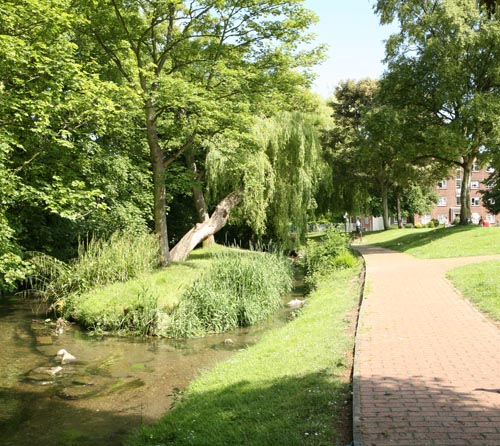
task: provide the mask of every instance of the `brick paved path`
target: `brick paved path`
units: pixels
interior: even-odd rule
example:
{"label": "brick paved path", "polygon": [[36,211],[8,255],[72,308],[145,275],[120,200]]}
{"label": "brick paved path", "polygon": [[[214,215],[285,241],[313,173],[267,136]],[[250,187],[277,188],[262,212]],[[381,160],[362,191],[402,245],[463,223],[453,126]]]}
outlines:
{"label": "brick paved path", "polygon": [[399,253],[369,246],[359,246],[367,265],[366,289],[357,333],[354,378],[354,444],[361,446],[407,446],[454,445],[500,446],[500,327],[489,321],[458,295],[445,278],[445,272],[453,267],[500,256],[476,258],[421,260]]}

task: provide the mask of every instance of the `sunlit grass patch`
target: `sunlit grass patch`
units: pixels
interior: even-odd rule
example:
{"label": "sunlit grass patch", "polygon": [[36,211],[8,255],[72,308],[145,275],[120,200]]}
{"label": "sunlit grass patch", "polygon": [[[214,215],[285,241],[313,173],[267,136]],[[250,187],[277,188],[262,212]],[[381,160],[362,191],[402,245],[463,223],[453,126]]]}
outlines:
{"label": "sunlit grass patch", "polygon": [[500,254],[500,227],[482,227],[470,225],[471,226],[457,226],[448,228],[426,229],[395,229],[374,233],[367,233],[364,238],[365,244],[371,244],[407,253],[419,258],[443,258],[473,256],[493,254]]}
{"label": "sunlit grass patch", "polygon": [[500,261],[489,261],[476,264],[468,265],[456,268],[448,272],[447,276],[458,290],[480,310],[497,321],[500,321],[500,283],[498,279],[500,276]]}

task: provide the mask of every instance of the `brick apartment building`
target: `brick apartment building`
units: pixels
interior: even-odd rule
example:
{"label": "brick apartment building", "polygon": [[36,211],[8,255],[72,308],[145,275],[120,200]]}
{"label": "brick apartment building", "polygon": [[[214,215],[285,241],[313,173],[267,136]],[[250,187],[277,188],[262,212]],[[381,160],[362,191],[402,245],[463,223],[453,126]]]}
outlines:
{"label": "brick apartment building", "polygon": [[[457,169],[449,178],[439,181],[437,185],[437,192],[439,196],[438,202],[434,207],[429,215],[415,216],[415,223],[427,224],[431,219],[436,219],[442,224],[452,224],[460,216],[460,200],[462,177],[462,169]],[[481,219],[491,225],[496,225],[500,223],[500,214],[494,215],[489,212],[483,205],[483,196],[479,191],[485,189],[484,180],[493,172],[493,168],[489,167],[484,168],[474,165],[472,171],[470,184],[471,210],[471,214],[472,223],[478,224]]]}

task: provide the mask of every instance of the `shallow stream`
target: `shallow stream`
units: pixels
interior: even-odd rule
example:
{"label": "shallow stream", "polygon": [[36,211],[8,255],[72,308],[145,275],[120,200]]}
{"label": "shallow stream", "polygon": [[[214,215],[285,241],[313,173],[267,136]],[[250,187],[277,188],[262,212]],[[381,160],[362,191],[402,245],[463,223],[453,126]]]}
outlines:
{"label": "shallow stream", "polygon": [[[125,434],[132,429],[158,420],[171,406],[190,382],[203,370],[258,341],[262,334],[271,328],[285,324],[289,317],[289,310],[284,309],[269,323],[224,334],[194,340],[180,341],[154,338],[146,339],[93,336],[74,325],[67,326],[61,334],[57,334],[53,324],[44,321],[45,315],[34,302],[12,299],[0,301],[0,443],[4,446],[111,446],[120,445]],[[61,365],[55,354],[61,349],[65,349],[77,358],[75,362]],[[301,295],[296,293],[285,297],[285,302]]]}

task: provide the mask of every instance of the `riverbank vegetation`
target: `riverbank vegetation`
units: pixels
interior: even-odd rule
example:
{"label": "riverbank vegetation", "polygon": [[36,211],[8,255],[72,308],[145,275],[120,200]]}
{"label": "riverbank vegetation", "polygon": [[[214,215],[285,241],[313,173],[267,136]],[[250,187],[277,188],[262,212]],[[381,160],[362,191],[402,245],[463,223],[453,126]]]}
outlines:
{"label": "riverbank vegetation", "polygon": [[33,286],[43,300],[52,305],[54,314],[77,322],[84,327],[102,332],[143,335],[156,335],[181,338],[202,336],[209,333],[218,333],[268,320],[282,305],[282,295],[291,290],[293,273],[290,260],[281,254],[250,251],[216,245],[195,251],[187,261],[174,263],[168,268],[158,269],[157,245],[153,236],[145,234],[135,236],[128,233],[116,233],[109,240],[88,242],[86,251],[82,249],[78,258],[68,265],[43,256],[33,261],[39,266],[38,274],[33,276]]}
{"label": "riverbank vegetation", "polygon": [[321,275],[316,275],[315,289],[308,297],[297,318],[280,328],[267,332],[258,344],[235,354],[232,358],[205,372],[192,384],[172,410],[157,424],[145,427],[134,433],[127,442],[127,446],[150,446],[155,445],[198,446],[210,444],[225,445],[272,446],[285,444],[289,446],[347,444],[351,441],[351,390],[350,379],[355,323],[360,294],[360,280],[361,262],[356,260],[351,268],[325,270]]}

